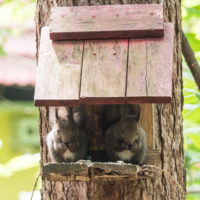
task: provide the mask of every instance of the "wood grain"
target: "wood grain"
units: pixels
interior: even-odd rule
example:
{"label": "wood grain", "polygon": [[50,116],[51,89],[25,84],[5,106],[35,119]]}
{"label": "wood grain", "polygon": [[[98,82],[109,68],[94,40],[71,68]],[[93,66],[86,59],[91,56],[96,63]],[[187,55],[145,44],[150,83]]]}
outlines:
{"label": "wood grain", "polygon": [[161,164],[161,159],[159,151],[156,149],[148,149],[146,157],[144,161],[145,164],[152,165],[157,165]]}
{"label": "wood grain", "polygon": [[[103,163],[101,162],[79,161],[81,162],[69,163],[51,163],[47,164],[42,167],[42,175],[48,179],[48,180],[61,181],[90,181],[91,179],[95,180],[113,179],[120,180],[127,179],[134,180],[132,179],[138,178],[151,178],[148,176],[144,176],[144,174],[143,173],[142,177],[138,174],[142,174],[142,170],[145,165],[143,166],[135,165],[127,163],[119,162],[107,162]],[[159,152],[155,150],[152,150],[147,153],[148,157],[147,159],[146,157],[146,163],[149,164],[159,164],[158,158],[160,161]]]}
{"label": "wood grain", "polygon": [[174,38],[173,29],[173,25],[168,22],[165,26],[165,34],[164,38],[144,39],[134,39],[130,40],[129,49],[128,73],[127,82],[127,103],[168,103],[171,101],[172,93],[172,76],[173,54],[173,36]]}
{"label": "wood grain", "polygon": [[154,113],[153,109],[153,105],[151,104],[144,104],[140,105],[141,112],[140,115],[140,120],[139,122],[141,126],[145,129],[147,136],[147,144],[148,148],[152,149],[153,147],[154,149],[154,130],[153,113]]}
{"label": "wood grain", "polygon": [[[165,24],[165,34],[164,38],[144,39],[131,39],[129,45],[127,40],[86,40],[83,51],[83,41],[51,41],[49,38],[49,30],[47,27],[43,29],[42,33],[37,74],[35,97],[35,106],[73,106],[80,103],[87,104],[97,104],[150,103],[169,103],[171,99],[172,89],[173,37],[173,28],[172,24]],[[128,73],[127,70],[127,62],[128,64]],[[82,77],[81,74],[81,66],[82,68]],[[80,93],[80,101],[79,100],[79,91]]]}
{"label": "wood grain", "polygon": [[81,88],[80,97],[82,103],[87,104],[120,104],[125,102],[125,94],[126,76],[127,62],[128,44],[128,40],[90,40],[85,42],[84,49],[82,72]]}
{"label": "wood grain", "polygon": [[88,167],[85,163],[81,163],[76,162],[72,163],[59,163],[61,164],[56,163],[52,163],[45,165],[42,169],[42,173],[45,174],[51,173],[67,175],[74,174],[81,176],[86,175],[88,175]]}
{"label": "wood grain", "polygon": [[117,39],[121,38],[150,37],[160,37],[164,35],[163,28],[163,10],[162,5],[156,4],[151,5],[147,4],[141,5],[118,5],[96,6],[69,7],[57,7],[52,9],[50,25],[51,29],[50,33],[50,37],[52,40],[77,39],[104,39],[113,38]]}
{"label": "wood grain", "polygon": [[79,100],[79,96],[80,80],[82,59],[83,47],[83,41],[56,41],[52,42],[49,37],[49,28],[46,27],[42,29],[42,31],[38,63],[35,95],[35,106],[55,106],[74,105],[78,104]]}

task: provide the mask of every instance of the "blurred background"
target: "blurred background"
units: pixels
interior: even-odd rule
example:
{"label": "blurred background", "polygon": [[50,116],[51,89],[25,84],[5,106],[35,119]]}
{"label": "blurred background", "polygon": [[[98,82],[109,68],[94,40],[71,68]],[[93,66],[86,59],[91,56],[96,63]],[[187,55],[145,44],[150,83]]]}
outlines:
{"label": "blurred background", "polygon": [[[34,87],[36,71],[36,62],[35,58],[36,52],[34,14],[35,12],[36,0],[0,0],[0,93],[0,189],[0,199],[11,200],[25,200],[29,199],[36,179],[39,173],[39,152],[38,109],[34,107],[33,103]],[[200,93],[197,89],[190,72],[183,59],[184,103],[183,115],[184,119],[184,135],[185,163],[187,175],[187,200],[200,200]],[[200,62],[200,0],[182,0],[183,28],[199,62]],[[34,195],[34,200],[40,200],[40,192],[39,194],[40,182],[37,187],[37,191]]]}
{"label": "blurred background", "polygon": [[[34,107],[33,102],[34,89],[36,70],[36,62],[35,57],[36,53],[34,17],[36,2],[35,0],[0,0],[0,83],[0,199],[5,200],[25,200],[29,199],[36,179],[39,173],[39,144],[38,121],[38,109]],[[37,191],[34,196],[36,200],[40,199],[39,194],[41,194]]]}

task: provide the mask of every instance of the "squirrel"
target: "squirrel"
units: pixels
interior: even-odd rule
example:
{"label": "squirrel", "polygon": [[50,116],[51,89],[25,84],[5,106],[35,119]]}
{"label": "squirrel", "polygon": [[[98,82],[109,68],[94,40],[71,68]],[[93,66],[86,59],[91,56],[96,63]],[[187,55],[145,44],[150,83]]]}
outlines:
{"label": "squirrel", "polygon": [[59,162],[57,163],[66,162],[74,162],[81,159],[86,159],[87,155],[88,145],[88,137],[85,131],[82,127],[82,123],[80,117],[78,113],[78,109],[75,110],[75,111],[71,113],[72,117],[68,117],[67,119],[58,119],[54,125],[52,130],[48,133],[47,138],[47,145],[50,156],[54,162]]}
{"label": "squirrel", "polygon": [[129,113],[129,109],[127,105],[124,105],[120,107],[120,112],[121,116],[119,120],[113,124],[106,130],[105,135],[106,150],[108,158],[111,161],[116,161],[120,160],[125,162],[129,162],[133,164],[143,164],[146,154],[147,145],[146,144],[146,133],[144,129],[138,124],[140,113],[139,105],[135,105],[134,111],[130,115]]}

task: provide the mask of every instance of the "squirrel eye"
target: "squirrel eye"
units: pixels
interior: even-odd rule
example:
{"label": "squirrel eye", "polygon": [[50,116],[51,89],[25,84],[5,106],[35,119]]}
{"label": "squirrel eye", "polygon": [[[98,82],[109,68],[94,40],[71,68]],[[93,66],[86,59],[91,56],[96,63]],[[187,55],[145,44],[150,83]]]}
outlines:
{"label": "squirrel eye", "polygon": [[117,140],[118,145],[121,145],[122,143],[122,141],[121,140]]}
{"label": "squirrel eye", "polygon": [[76,141],[76,139],[72,138],[74,139],[71,139],[70,143],[75,143]]}
{"label": "squirrel eye", "polygon": [[58,143],[62,143],[62,141],[60,138],[58,139],[57,140]]}
{"label": "squirrel eye", "polygon": [[135,143],[139,143],[139,139],[137,139],[136,138]]}
{"label": "squirrel eye", "polygon": [[120,140],[120,145],[124,147],[126,145],[125,142],[121,141]]}

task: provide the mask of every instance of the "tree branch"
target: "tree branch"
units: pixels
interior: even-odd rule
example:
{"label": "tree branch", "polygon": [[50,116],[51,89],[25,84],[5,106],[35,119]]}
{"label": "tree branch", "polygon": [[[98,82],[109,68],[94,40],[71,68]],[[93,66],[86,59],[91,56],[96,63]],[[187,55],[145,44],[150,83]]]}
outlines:
{"label": "tree branch", "polygon": [[198,87],[199,91],[200,89],[200,67],[196,59],[193,51],[184,33],[182,31],[182,52],[188,66]]}

